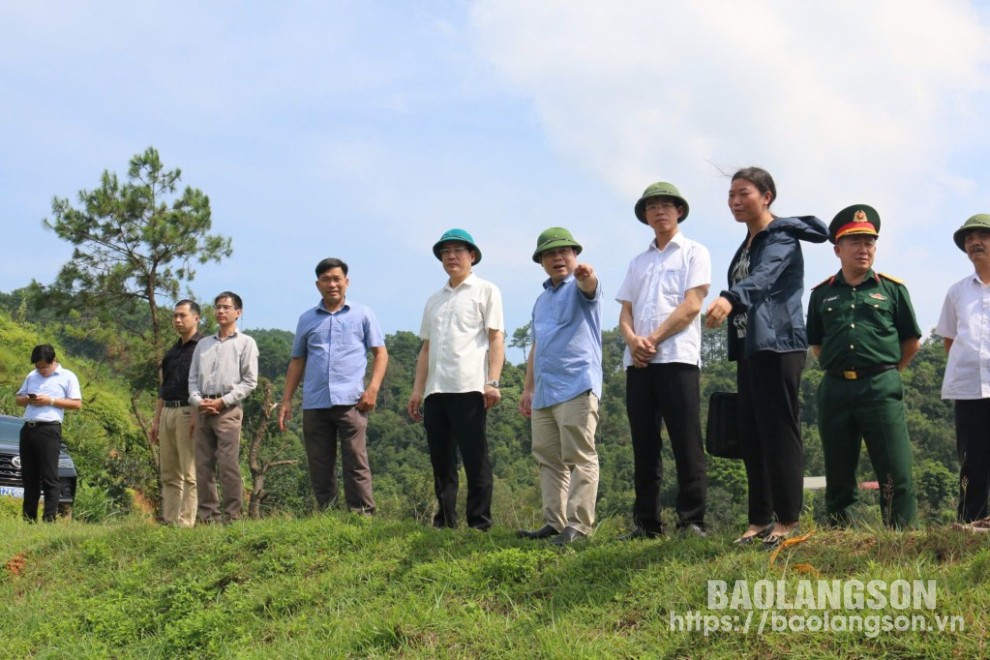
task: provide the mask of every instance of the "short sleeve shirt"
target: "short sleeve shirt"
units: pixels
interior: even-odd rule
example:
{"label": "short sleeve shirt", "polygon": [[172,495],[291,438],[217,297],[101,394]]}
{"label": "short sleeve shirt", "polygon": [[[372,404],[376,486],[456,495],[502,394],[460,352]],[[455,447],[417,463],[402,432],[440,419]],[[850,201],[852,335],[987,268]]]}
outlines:
{"label": "short sleeve shirt", "polygon": [[[711,284],[711,261],[708,249],[678,232],[661,251],[653,240],[647,250],[632,260],[616,297],[616,301],[631,303],[635,334],[642,336],[649,335],[682,303],[688,290]],[[688,326],[658,346],[651,363],[671,363],[673,362],[700,365],[701,329],[699,314]],[[623,357],[624,367],[632,366],[631,351],[626,347]]]}
{"label": "short sleeve shirt", "polygon": [[824,369],[851,369],[885,365],[896,365],[901,359],[901,342],[921,335],[907,289],[901,282],[871,270],[860,284],[852,287],[846,283],[841,272],[814,288],[809,303],[807,333],[809,344],[821,346],[820,363]]}
{"label": "short sleeve shirt", "polygon": [[602,361],[601,310],[602,292],[601,282],[590,299],[580,290],[575,277],[571,275],[554,288],[551,279],[546,280],[543,291],[533,306],[532,325],[535,342],[533,370],[535,388],[532,405],[536,409],[543,409],[569,400],[590,390],[600,399],[602,394]]}
{"label": "short sleeve shirt", "polygon": [[990,398],[990,285],[984,284],[975,273],[950,286],[934,333],[953,342],[950,348],[941,393],[943,399],[957,399],[968,400]]}
{"label": "short sleeve shirt", "polygon": [[450,393],[483,392],[487,374],[486,358],[489,344],[489,330],[504,332],[504,324],[501,294],[495,285],[472,274],[455,288],[448,284],[430,297],[425,307],[420,330],[420,338],[429,341],[428,373],[424,397],[434,393]]}
{"label": "short sleeve shirt", "polygon": [[363,394],[368,351],[374,347],[384,346],[382,332],[373,311],[364,305],[348,301],[337,312],[327,312],[322,300],[318,305],[302,314],[298,321],[291,356],[305,360],[305,372],[303,384],[303,409],[319,409],[342,405],[355,405]]}
{"label": "short sleeve shirt", "polygon": [[[18,395],[37,394],[43,398],[48,398],[82,400],[81,390],[78,379],[74,373],[58,364],[53,373],[47,377],[42,376],[37,370],[33,370],[26,378],[17,393]],[[64,418],[64,409],[53,406],[41,406],[27,405],[23,417],[24,421],[52,421],[61,422]]]}

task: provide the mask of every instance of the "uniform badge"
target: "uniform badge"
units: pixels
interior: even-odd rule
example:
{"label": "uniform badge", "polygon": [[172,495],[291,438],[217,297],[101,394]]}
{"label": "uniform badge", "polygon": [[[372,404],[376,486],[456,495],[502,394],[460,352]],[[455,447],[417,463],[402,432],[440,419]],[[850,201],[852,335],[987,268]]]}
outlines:
{"label": "uniform badge", "polygon": [[833,296],[823,299],[822,303],[828,303],[832,301],[836,300],[840,297],[837,295]]}
{"label": "uniform badge", "polygon": [[861,222],[866,221],[866,213],[862,210],[857,210],[854,216],[855,222]]}
{"label": "uniform badge", "polygon": [[878,293],[871,293],[870,292],[869,297],[878,300],[887,300],[887,297],[882,294]]}

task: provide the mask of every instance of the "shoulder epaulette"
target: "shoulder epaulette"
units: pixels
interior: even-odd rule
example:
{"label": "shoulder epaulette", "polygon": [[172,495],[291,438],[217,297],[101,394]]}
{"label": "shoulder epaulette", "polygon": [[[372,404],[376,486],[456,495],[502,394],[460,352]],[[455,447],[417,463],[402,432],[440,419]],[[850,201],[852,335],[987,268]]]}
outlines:
{"label": "shoulder epaulette", "polygon": [[885,273],[878,273],[879,277],[886,279],[893,282],[897,284],[903,285],[905,284],[904,280],[895,277]]}
{"label": "shoulder epaulette", "polygon": [[829,285],[835,280],[835,276],[832,275],[812,287],[812,290],[816,289],[821,286],[825,285]]}

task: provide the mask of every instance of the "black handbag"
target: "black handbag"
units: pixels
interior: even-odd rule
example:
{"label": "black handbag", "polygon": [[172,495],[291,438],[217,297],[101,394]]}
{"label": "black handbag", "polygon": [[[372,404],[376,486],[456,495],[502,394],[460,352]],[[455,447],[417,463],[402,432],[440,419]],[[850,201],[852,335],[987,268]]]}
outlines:
{"label": "black handbag", "polygon": [[731,459],[742,459],[742,454],[738,434],[738,427],[737,406],[738,394],[734,392],[715,392],[710,395],[706,433],[706,451],[713,456]]}

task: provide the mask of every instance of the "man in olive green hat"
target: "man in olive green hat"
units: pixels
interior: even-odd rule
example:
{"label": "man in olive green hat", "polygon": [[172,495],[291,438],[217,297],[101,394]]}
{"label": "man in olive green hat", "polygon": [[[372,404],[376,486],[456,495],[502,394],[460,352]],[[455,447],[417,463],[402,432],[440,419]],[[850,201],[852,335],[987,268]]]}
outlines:
{"label": "man in olive green hat", "polygon": [[884,523],[895,528],[909,527],[916,515],[916,496],[912,479],[912,459],[907,428],[900,371],[907,366],[919,348],[920,332],[906,287],[900,279],[873,271],[880,218],[875,209],[865,204],[855,204],[840,211],[829,226],[829,239],[841,264],[840,271],[813,288],[809,305],[807,329],[809,345],[825,372],[818,391],[818,425],[824,453],[826,484],[826,508],[831,524],[848,525],[850,508],[857,500],[856,470],[859,459],[861,441],[865,442],[880,488],[880,506]]}
{"label": "man in olive green hat", "polygon": [[634,481],[633,530],[624,538],[633,539],[655,538],[665,532],[660,517],[660,495],[663,469],[661,455],[661,424],[667,428],[676,464],[678,491],[675,507],[678,518],[678,528],[690,534],[704,537],[707,479],[700,421],[700,351],[701,339],[700,312],[711,281],[711,255],[703,245],[684,236],[679,226],[688,216],[689,204],[672,183],[659,182],[649,185],[633,209],[638,220],[650,228],[654,236],[646,250],[632,260],[616,298],[621,305],[619,329],[627,346],[623,360],[626,371],[626,403],[634,454]]}
{"label": "man in olive green hat", "polygon": [[954,242],[967,256],[974,267],[974,272],[952,285],[947,293],[935,333],[943,338],[948,356],[941,393],[943,399],[954,400],[955,426],[960,469],[960,487],[958,514],[960,521],[967,523],[987,518],[990,495],[990,367],[985,356],[990,352],[990,340],[985,329],[990,325],[990,214],[978,214],[969,218],[953,235]]}
{"label": "man in olive green hat", "polygon": [[583,248],[564,227],[552,227],[540,233],[532,260],[541,265],[548,276],[533,309],[531,324],[533,337],[519,410],[532,423],[532,451],[539,464],[545,526],[538,530],[517,532],[520,537],[534,539],[554,537],[553,544],[564,545],[587,538],[593,530],[599,473],[599,464],[594,438],[598,420],[598,405],[602,391],[601,287],[592,265],[576,260]]}

